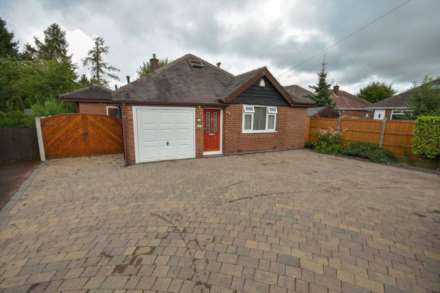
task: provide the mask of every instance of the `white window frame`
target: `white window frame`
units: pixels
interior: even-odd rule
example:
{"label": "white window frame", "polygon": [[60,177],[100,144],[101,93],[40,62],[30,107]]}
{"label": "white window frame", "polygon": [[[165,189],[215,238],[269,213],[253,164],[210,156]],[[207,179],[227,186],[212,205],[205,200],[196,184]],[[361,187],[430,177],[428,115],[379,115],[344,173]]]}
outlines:
{"label": "white window frame", "polygon": [[[242,120],[242,133],[273,133],[278,131],[276,131],[277,123],[277,107],[272,106],[254,105],[243,105]],[[267,108],[266,109],[266,121],[265,130],[253,130],[254,123],[254,119],[255,107]],[[251,129],[245,129],[245,116],[248,116],[247,115],[251,116]],[[269,114],[274,116],[274,126],[273,130],[268,128],[269,121],[268,116],[269,118]]]}
{"label": "white window frame", "polygon": [[390,120],[394,120],[394,116],[401,116],[409,114],[412,114],[413,111],[409,110],[399,110],[393,109],[391,112],[390,116]]}
{"label": "white window frame", "polygon": [[106,115],[109,116],[109,109],[119,109],[119,107],[114,105],[106,105]]}

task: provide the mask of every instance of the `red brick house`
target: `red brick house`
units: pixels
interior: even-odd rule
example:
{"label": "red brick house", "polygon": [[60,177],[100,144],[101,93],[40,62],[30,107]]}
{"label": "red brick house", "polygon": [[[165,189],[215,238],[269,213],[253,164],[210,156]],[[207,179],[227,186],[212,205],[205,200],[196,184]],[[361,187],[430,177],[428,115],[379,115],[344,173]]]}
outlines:
{"label": "red brick house", "polygon": [[64,94],[59,97],[62,100],[66,102],[71,102],[77,104],[78,113],[87,114],[91,114],[106,115],[111,116],[120,117],[120,110],[119,105],[112,101],[112,93],[113,91],[105,87],[96,85],[94,85]]}
{"label": "red brick house", "polygon": [[145,162],[189,158],[196,158],[213,155],[224,155],[303,148],[304,144],[306,109],[312,104],[310,100],[299,98],[288,93],[272,75],[266,67],[261,68],[236,76],[194,55],[188,54],[154,71],[151,75],[141,78],[118,89],[113,95],[113,102],[121,104],[125,157],[128,164]]}

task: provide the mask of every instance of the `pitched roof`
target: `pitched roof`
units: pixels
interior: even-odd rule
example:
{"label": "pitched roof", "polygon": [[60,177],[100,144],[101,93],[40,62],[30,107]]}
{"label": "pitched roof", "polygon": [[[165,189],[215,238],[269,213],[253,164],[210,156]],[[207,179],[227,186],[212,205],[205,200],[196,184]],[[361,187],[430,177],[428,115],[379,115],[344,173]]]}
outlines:
{"label": "pitched roof", "polygon": [[[371,105],[369,108],[373,109],[390,108],[408,108],[410,103],[411,96],[412,92],[413,94],[414,88],[411,89],[396,95],[387,98]],[[431,82],[435,85],[440,85],[440,79],[437,79]]]}
{"label": "pitched roof", "polygon": [[298,85],[293,84],[295,85],[293,85],[285,86],[284,88],[291,96],[296,98],[299,101],[305,104],[312,104],[316,103],[311,99],[308,97],[313,93],[304,88]]}
{"label": "pitched roof", "polygon": [[337,109],[362,109],[367,107],[371,105],[371,103],[364,99],[357,96],[351,94],[345,91],[339,89],[339,90],[336,91],[332,90],[331,95],[331,99],[335,102],[336,108]]}
{"label": "pitched roof", "polygon": [[60,95],[60,99],[68,101],[88,101],[101,102],[99,101],[106,102],[112,100],[112,93],[113,91],[105,87],[97,85],[93,85],[88,87],[83,88],[70,92]]}
{"label": "pitched roof", "polygon": [[206,105],[218,105],[232,102],[233,98],[237,96],[253,83],[263,76],[267,78],[287,101],[291,106],[295,103],[302,107],[301,102],[290,96],[265,67],[260,68],[235,76],[228,72],[192,54],[187,54],[150,74],[122,87],[113,94],[113,101],[124,102],[154,104],[178,104],[182,105],[186,104],[191,105],[197,104]]}

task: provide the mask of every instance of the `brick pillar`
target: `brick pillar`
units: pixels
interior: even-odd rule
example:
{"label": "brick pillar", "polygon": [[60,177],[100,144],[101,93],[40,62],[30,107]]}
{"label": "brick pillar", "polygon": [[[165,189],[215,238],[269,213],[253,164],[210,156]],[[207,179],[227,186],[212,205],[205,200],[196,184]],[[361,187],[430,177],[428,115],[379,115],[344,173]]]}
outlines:
{"label": "brick pillar", "polygon": [[203,156],[204,144],[204,130],[203,125],[204,125],[203,121],[204,117],[203,113],[203,109],[200,105],[196,107],[195,119],[195,123],[196,147],[196,158],[199,158]]}
{"label": "brick pillar", "polygon": [[127,164],[130,165],[135,164],[135,156],[134,137],[133,114],[131,105],[123,105],[122,108],[122,119],[123,125],[124,141],[124,145],[125,159]]}

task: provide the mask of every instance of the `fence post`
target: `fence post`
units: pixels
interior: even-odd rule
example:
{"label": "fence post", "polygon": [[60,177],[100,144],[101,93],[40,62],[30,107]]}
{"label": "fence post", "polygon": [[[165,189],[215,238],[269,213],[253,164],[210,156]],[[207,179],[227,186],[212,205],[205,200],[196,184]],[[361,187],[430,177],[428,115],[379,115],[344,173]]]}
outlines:
{"label": "fence post", "polygon": [[379,144],[380,147],[383,147],[384,142],[384,138],[386,126],[387,121],[386,116],[382,121],[380,133]]}
{"label": "fence post", "polygon": [[37,135],[39,150],[40,155],[40,159],[41,161],[45,161],[46,160],[45,153],[43,138],[42,134],[41,123],[41,118],[39,117],[35,117],[35,122]]}
{"label": "fence post", "polygon": [[[341,130],[341,114],[340,114],[337,119],[336,130],[336,131],[340,132]],[[341,113],[340,111],[339,113]]]}

